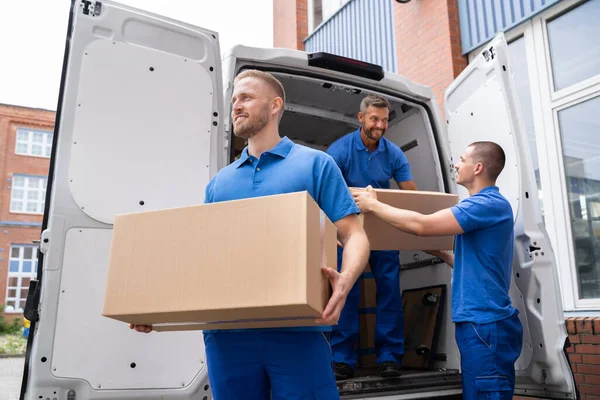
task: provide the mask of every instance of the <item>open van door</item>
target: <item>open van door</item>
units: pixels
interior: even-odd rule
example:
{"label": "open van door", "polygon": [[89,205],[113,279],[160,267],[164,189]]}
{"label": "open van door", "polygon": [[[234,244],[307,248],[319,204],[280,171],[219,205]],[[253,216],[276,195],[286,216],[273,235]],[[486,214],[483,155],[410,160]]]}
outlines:
{"label": "open van door", "polygon": [[[183,206],[203,203],[205,185],[222,165],[223,130],[221,121],[223,104],[220,52],[216,33],[107,1],[73,0],[71,7],[40,246],[38,276],[30,288],[25,314],[32,322],[27,351],[21,399],[206,399],[211,398],[201,331],[141,334],[129,329],[129,325],[101,316],[113,223],[116,214]],[[165,264],[165,280],[170,266]]]}
{"label": "open van door", "polygon": [[[491,42],[468,66],[448,88],[445,97],[445,103],[452,160],[455,164],[465,148],[472,142],[483,140],[494,141],[502,146],[506,154],[506,165],[497,183],[501,193],[509,200],[514,213],[515,235],[511,297],[513,304],[520,312],[520,317],[524,330],[522,354],[515,364],[517,377],[516,394],[547,398],[576,399],[574,379],[564,349],[567,334],[565,326],[555,259],[542,219],[537,194],[537,188],[527,139],[507,47],[504,36],[501,32]],[[458,191],[461,200],[469,195],[461,186]]]}

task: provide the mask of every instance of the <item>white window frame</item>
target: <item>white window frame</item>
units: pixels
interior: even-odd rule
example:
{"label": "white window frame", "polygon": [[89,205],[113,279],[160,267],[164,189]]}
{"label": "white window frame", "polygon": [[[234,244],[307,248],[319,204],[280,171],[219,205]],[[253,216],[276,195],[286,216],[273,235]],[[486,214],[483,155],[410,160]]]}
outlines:
{"label": "white window frame", "polygon": [[[46,149],[49,147],[51,152],[53,136],[53,132],[34,129],[27,128],[23,127],[17,127],[15,135],[15,155],[17,155],[50,159],[50,154],[46,155],[45,154]],[[34,133],[38,133],[42,134],[42,143],[40,144],[42,147],[42,155],[37,155],[33,154],[32,150],[33,144],[34,146],[33,137]],[[28,132],[28,137],[27,142],[19,141],[19,132]],[[27,145],[27,152],[18,152],[18,145],[22,143]]]}
{"label": "white window frame", "polygon": [[[532,98],[534,127],[536,134],[536,145],[540,170],[540,180],[544,197],[545,223],[556,258],[562,297],[564,311],[600,310],[600,299],[580,299],[571,225],[566,179],[558,120],[558,111],[600,95],[600,74],[555,92],[553,74],[551,68],[550,46],[547,34],[547,22],[585,2],[587,0],[563,0],[554,6],[505,33],[506,38],[509,43],[524,36],[525,41],[529,80]],[[470,62],[486,46],[484,45],[469,54],[468,58]]]}
{"label": "white window frame", "polygon": [[[43,215],[44,211],[47,185],[47,177],[43,176],[38,176],[23,174],[13,174],[11,185],[10,208],[10,213],[17,214],[39,215]],[[30,179],[36,179],[44,181],[44,189],[36,202],[41,210],[39,211],[27,211],[27,197],[29,189],[28,184]],[[20,200],[18,199],[13,199],[15,189],[23,189],[23,197],[22,202],[24,207],[21,211],[13,208],[13,200]],[[24,178],[24,186],[22,187],[15,188],[14,181],[16,177],[20,177]],[[39,191],[41,189],[36,189]]]}
{"label": "white window frame", "polygon": [[[22,282],[23,278],[35,279],[37,275],[37,271],[36,262],[38,261],[37,254],[37,247],[32,245],[18,244],[13,244],[10,248],[8,267],[6,296],[5,299],[5,303],[8,304],[8,301],[16,300],[21,301],[21,291],[24,289],[29,289],[29,286],[23,287]],[[25,248],[32,248],[32,272],[23,272],[23,265]],[[19,261],[19,272],[10,272],[10,261]],[[13,310],[5,310],[6,313],[11,314],[19,314],[23,312],[25,304],[23,303],[21,308],[16,308]],[[12,278],[17,278],[17,286],[9,286],[10,280]],[[19,257],[17,258],[12,257],[13,249],[19,249]],[[15,297],[9,297],[9,290],[12,290],[16,290]]]}

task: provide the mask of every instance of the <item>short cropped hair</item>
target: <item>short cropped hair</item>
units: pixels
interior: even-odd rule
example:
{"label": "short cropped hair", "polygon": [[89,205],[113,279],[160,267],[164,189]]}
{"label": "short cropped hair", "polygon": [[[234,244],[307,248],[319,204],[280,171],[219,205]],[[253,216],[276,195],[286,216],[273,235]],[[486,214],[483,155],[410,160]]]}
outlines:
{"label": "short cropped hair", "polygon": [[261,80],[272,88],[278,97],[282,98],[285,105],[285,91],[283,86],[280,81],[271,74],[263,71],[257,70],[245,70],[239,74],[238,74],[234,80],[234,85],[236,84],[241,80],[247,78],[255,78]]}
{"label": "short cropped hair", "polygon": [[479,142],[474,142],[469,145],[472,149],[472,153],[473,161],[477,163],[483,163],[488,176],[491,180],[496,181],[496,180],[504,168],[506,160],[505,153],[500,145],[494,142],[486,141],[477,141]]}
{"label": "short cropped hair", "polygon": [[390,104],[387,99],[382,96],[373,94],[367,96],[361,101],[360,108],[360,112],[364,114],[367,112],[368,107],[372,106],[378,108],[386,108],[389,110],[391,109]]}

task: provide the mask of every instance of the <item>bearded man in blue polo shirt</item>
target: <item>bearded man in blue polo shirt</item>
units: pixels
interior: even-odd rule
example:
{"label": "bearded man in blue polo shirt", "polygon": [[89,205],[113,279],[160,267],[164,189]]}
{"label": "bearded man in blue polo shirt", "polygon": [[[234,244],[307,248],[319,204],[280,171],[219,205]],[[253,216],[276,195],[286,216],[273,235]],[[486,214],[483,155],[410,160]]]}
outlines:
{"label": "bearded man in blue polo shirt", "polygon": [[455,206],[426,216],[412,211],[397,209],[377,201],[375,192],[370,188],[363,192],[354,194],[355,200],[363,212],[370,212],[402,231],[421,236],[443,236],[456,235],[454,254],[446,251],[432,252],[453,268],[452,295],[452,319],[455,324],[456,338],[461,356],[463,395],[464,400],[485,399],[512,400],[515,383],[514,365],[521,352],[523,331],[516,309],[512,306],[509,291],[511,281],[514,237],[513,211],[507,199],[500,194],[496,181],[505,165],[505,153],[498,144],[491,142],[475,142],[468,146],[455,167],[457,171],[456,182],[466,188],[471,195]]}
{"label": "bearded man in blue polo shirt", "polygon": [[[377,188],[390,188],[390,180],[394,179],[401,190],[416,190],[407,158],[399,147],[384,137],[388,124],[390,105],[384,97],[377,95],[368,95],[361,101],[358,118],[362,126],[355,131],[335,141],[327,150],[339,166],[348,186],[364,188],[370,185]],[[399,375],[404,351],[404,316],[400,288],[400,268],[398,251],[371,251],[369,262],[376,284],[376,314],[375,341],[378,369],[382,377],[394,377]],[[350,292],[338,325],[332,328],[331,340],[335,374],[338,380],[348,379],[353,376],[356,365],[355,345],[358,337],[359,321],[360,286],[357,282]],[[338,268],[342,267],[343,248],[338,247]]]}
{"label": "bearded man in blue polo shirt", "polygon": [[[243,151],[240,158],[220,171],[207,185],[205,202],[210,203],[296,192],[307,191],[337,228],[339,241],[346,247],[341,272],[322,267],[332,286],[332,295],[316,326],[306,327],[214,331],[204,331],[204,337],[209,377],[214,398],[220,400],[270,400],[319,398],[327,400],[340,398],[333,373],[330,347],[325,333],[331,330],[330,326],[337,323],[348,293],[366,266],[369,250],[368,240],[357,215],[359,211],[339,170],[332,158],[323,152],[295,144],[286,137],[280,138],[278,127],[284,111],[285,92],[283,86],[273,75],[258,70],[246,70],[235,78],[232,100],[232,119],[235,136],[248,139],[248,145]],[[152,326],[130,326],[135,330],[148,333],[152,330]],[[248,235],[253,235],[252,226],[232,227],[246,230]]]}

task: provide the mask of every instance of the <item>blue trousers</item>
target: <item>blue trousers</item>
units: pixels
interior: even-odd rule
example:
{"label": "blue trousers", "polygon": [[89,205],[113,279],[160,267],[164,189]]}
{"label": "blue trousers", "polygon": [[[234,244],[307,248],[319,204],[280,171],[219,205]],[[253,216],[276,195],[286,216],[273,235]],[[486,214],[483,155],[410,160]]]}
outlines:
{"label": "blue trousers", "polygon": [[324,332],[307,331],[254,330],[240,332],[230,331],[206,332],[204,338],[209,378],[215,400],[277,400],[310,399],[339,400],[339,395],[332,367],[331,350]]}
{"label": "blue trousers", "polygon": [[523,333],[522,326],[518,318],[518,310],[512,316],[500,321],[484,324],[478,324],[466,322],[456,323],[456,338],[461,356],[461,362],[463,393],[463,400],[485,399],[490,400],[512,400],[515,386],[515,374],[514,365],[521,353]]}
{"label": "blue trousers", "polygon": [[[375,344],[378,363],[389,361],[397,362],[401,365],[404,352],[404,315],[400,287],[400,268],[398,251],[371,251],[369,262],[377,286],[376,299],[377,306],[376,311]],[[349,364],[352,368],[356,367],[357,360],[355,349],[359,331],[360,284],[358,280],[349,293],[338,324],[332,327],[331,338],[332,353],[334,362]],[[343,250],[338,247],[338,270],[341,269]]]}

